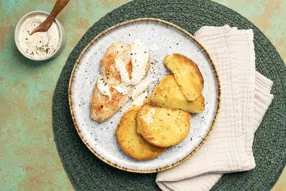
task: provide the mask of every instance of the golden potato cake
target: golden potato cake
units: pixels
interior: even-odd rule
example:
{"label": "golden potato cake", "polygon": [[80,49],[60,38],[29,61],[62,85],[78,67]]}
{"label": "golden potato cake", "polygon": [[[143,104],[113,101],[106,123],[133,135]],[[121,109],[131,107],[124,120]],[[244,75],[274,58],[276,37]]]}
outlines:
{"label": "golden potato cake", "polygon": [[165,77],[160,81],[160,83],[154,89],[150,98],[150,100],[151,104],[155,105],[172,109],[179,109],[192,113],[202,113],[204,110],[205,105],[204,102],[204,98],[202,94],[194,101],[188,101],[183,94],[181,89],[180,88],[173,75],[169,75]]}
{"label": "golden potato cake", "polygon": [[151,97],[149,97],[145,99],[144,104],[150,104],[151,102]]}
{"label": "golden potato cake", "polygon": [[119,144],[122,149],[128,156],[138,160],[144,160],[156,158],[158,156],[166,149],[164,148],[158,147],[151,144],[150,144],[144,140],[142,136],[137,133],[136,122],[136,117],[137,113],[140,108],[141,107],[133,107],[124,114],[121,119],[120,122],[117,127],[116,132],[116,137]]}
{"label": "golden potato cake", "polygon": [[137,132],[142,135],[145,140],[151,144],[161,147],[167,147],[175,145],[181,142],[187,136],[190,129],[190,113],[177,109],[162,108],[157,106],[153,106],[148,104],[144,104],[138,112],[137,117]]}
{"label": "golden potato cake", "polygon": [[181,89],[183,94],[186,98],[188,101],[192,101],[196,100],[200,96],[204,86],[204,81],[201,73],[196,63],[195,63],[190,59],[183,55],[179,54],[175,54],[166,56],[164,59],[164,63],[167,68],[173,73],[176,80]]}

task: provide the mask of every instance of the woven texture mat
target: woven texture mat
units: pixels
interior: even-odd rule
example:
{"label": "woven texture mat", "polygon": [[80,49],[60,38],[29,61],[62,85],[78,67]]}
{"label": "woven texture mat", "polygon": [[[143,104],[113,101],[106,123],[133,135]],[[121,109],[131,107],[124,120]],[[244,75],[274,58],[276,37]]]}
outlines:
{"label": "woven texture mat", "polygon": [[265,116],[263,121],[255,135],[254,148],[254,153],[257,165],[254,170],[247,172],[224,175],[220,181],[214,186],[213,190],[260,190],[268,190],[274,185],[285,165],[286,159],[286,69],[282,60],[274,47],[258,28],[246,19],[237,13],[221,5],[210,1],[196,0],[142,0],[128,3],[109,13],[92,26],[86,33],[71,53],[62,71],[55,90],[53,100],[53,126],[56,145],[64,167],[73,185],[76,190],[84,190],[117,191],[122,190],[126,191],[131,190],[159,190],[155,183],[156,174],[138,174],[126,172],[113,168],[99,160],[89,151],[78,136],[73,124],[68,103],[68,85],[70,76],[75,62],[80,53],[92,38],[105,29],[121,22],[132,19],[143,17],[148,17],[159,18],[171,22],[180,26],[192,34],[204,25],[221,26],[227,24],[243,29],[254,29],[255,39],[256,65],[258,71],[275,82],[272,91],[274,98],[273,102]]}

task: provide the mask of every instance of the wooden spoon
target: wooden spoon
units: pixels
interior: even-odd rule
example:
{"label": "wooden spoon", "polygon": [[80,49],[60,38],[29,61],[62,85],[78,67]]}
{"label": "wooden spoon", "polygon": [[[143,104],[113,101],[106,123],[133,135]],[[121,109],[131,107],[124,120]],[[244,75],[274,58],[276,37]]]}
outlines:
{"label": "wooden spoon", "polygon": [[44,22],[43,22],[30,33],[30,35],[31,35],[38,32],[46,32],[50,28],[52,24],[55,20],[58,14],[62,11],[64,7],[68,4],[69,0],[57,0],[54,6],[52,11],[49,16],[48,16]]}

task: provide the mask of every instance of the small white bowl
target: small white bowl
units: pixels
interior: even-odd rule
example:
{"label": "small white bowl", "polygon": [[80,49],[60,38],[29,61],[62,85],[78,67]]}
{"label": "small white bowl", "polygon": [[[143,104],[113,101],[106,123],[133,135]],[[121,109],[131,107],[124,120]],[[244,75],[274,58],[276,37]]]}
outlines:
{"label": "small white bowl", "polygon": [[63,49],[65,45],[65,32],[63,27],[59,20],[55,19],[55,25],[56,23],[58,30],[59,28],[59,36],[60,34],[59,40],[60,40],[59,44],[57,48],[51,55],[44,57],[40,58],[36,58],[32,57],[24,51],[21,47],[19,43],[20,29],[25,20],[29,17],[35,15],[43,15],[48,16],[49,14],[49,13],[42,11],[33,11],[24,15],[18,22],[15,29],[14,37],[16,45],[18,49],[21,53],[22,55],[31,60],[38,61],[44,61],[52,59],[58,56]]}

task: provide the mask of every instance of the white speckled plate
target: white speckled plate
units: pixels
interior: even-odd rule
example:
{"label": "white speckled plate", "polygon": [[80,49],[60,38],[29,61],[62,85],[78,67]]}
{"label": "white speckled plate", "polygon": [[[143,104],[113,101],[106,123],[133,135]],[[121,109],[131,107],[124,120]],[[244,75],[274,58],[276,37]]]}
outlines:
{"label": "white speckled plate", "polygon": [[[142,173],[150,173],[165,170],[177,165],[194,154],[206,140],[214,124],[219,107],[220,93],[219,82],[217,74],[213,64],[205,49],[196,41],[192,35],[175,25],[158,19],[145,18],[125,22],[110,28],[98,35],[88,44],[79,57],[74,67],[69,86],[69,102],[74,124],[79,135],[88,148],[99,158],[105,162],[117,168],[128,171]],[[202,73],[204,80],[204,87],[203,94],[205,98],[205,111],[201,114],[192,115],[191,120],[191,129],[187,137],[179,144],[169,148],[161,155],[155,159],[144,161],[138,161],[129,157],[120,149],[115,136],[115,130],[118,123],[125,110],[131,107],[131,100],[118,112],[108,120],[102,123],[98,123],[90,119],[89,104],[100,67],[100,60],[111,43],[120,41],[130,43],[137,39],[141,39],[147,46],[158,45],[158,50],[151,53],[151,61],[156,61],[158,64],[151,64],[156,73],[149,72],[148,78],[155,78],[160,80],[170,72],[163,66],[163,59],[167,54],[176,53],[180,53],[190,58],[196,62]],[[149,89],[150,94],[152,90],[158,83],[154,83]]]}

